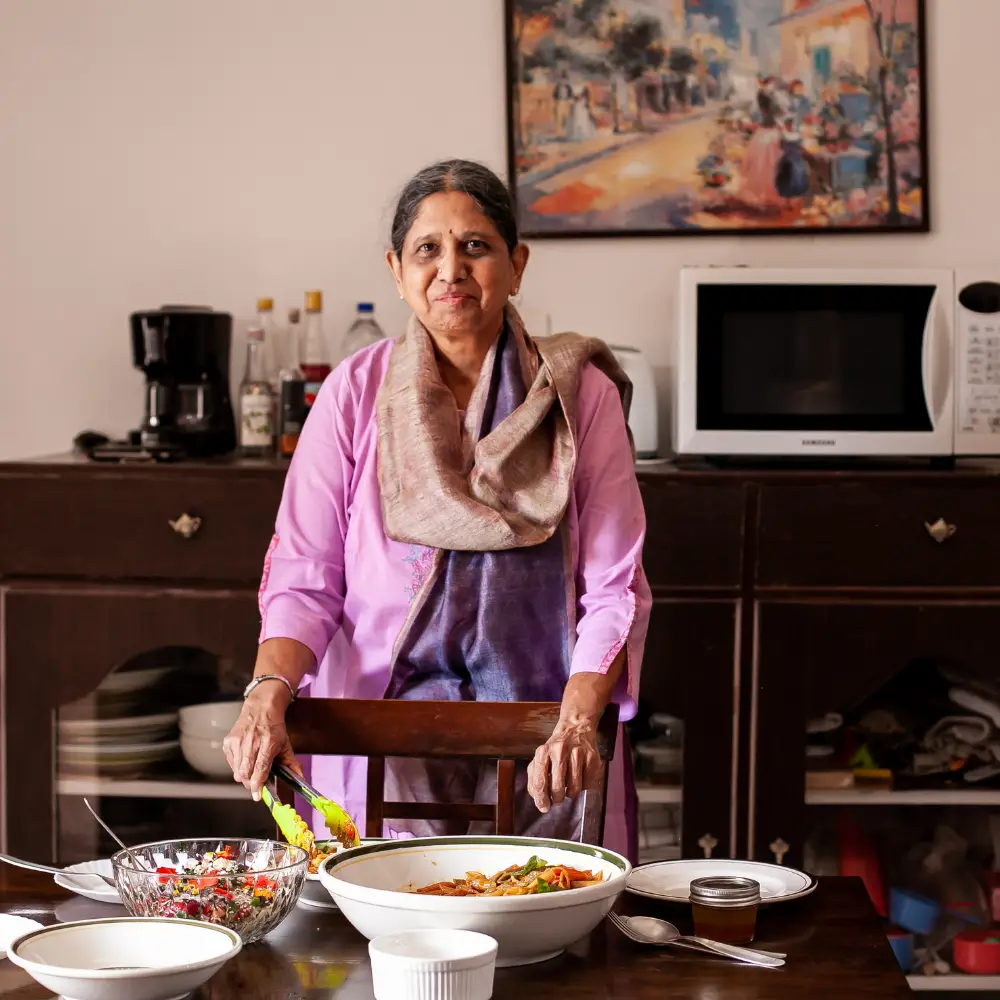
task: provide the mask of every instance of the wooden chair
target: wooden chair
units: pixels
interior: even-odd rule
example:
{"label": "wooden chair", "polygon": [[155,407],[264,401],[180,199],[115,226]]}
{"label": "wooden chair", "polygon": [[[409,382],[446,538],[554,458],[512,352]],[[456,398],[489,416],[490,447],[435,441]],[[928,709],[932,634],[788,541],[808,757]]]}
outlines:
{"label": "wooden chair", "polygon": [[[381,837],[384,819],[491,821],[498,835],[513,835],[515,811],[515,762],[531,760],[537,748],[549,738],[559,718],[559,703],[446,702],[304,698],[293,703],[287,713],[287,727],[294,750],[301,754],[368,757],[366,837]],[[385,761],[386,757],[497,759],[497,800],[495,804],[391,802],[384,801]],[[618,707],[611,704],[603,715],[598,728],[598,747],[603,767],[601,791],[586,792],[582,840],[599,845],[603,837],[607,782],[607,764],[612,758],[617,737]]]}

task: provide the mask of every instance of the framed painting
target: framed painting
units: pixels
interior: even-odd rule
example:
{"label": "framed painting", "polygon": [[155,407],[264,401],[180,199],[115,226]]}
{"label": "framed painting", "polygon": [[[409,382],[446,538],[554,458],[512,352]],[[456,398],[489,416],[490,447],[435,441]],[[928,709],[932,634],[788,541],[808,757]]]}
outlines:
{"label": "framed painting", "polygon": [[507,80],[509,178],[524,236],[547,237],[892,232],[929,230],[924,0],[506,0]]}

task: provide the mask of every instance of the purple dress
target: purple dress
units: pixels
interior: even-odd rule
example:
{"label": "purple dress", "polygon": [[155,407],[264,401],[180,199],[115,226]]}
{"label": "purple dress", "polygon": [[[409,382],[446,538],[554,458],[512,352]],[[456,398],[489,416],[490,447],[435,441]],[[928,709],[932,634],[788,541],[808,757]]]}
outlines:
{"label": "purple dress", "polygon": [[[590,365],[583,373],[578,402],[578,456],[570,505],[560,532],[541,547],[498,553],[450,553],[433,595],[418,612],[424,617],[390,673],[394,643],[433,558],[433,550],[392,541],[383,531],[376,459],[377,422],[375,402],[393,344],[385,341],[349,358],[329,376],[311,413],[288,474],[274,536],[267,555],[260,593],[261,638],[296,638],[315,652],[318,668],[303,681],[307,694],[327,697],[510,700],[558,700],[570,672],[606,671],[624,644],[628,646],[628,669],[615,694],[624,722],[633,716],[650,600],[640,561],[645,524],[618,394],[610,380]],[[491,769],[391,760],[387,769],[387,799],[449,798],[488,801],[493,792]],[[342,803],[364,829],[365,760],[323,757],[309,762],[312,780],[329,796]],[[622,736],[610,774],[605,844],[630,854],[635,853],[630,763]],[[518,832],[571,837],[577,804],[567,803],[542,817],[525,794],[523,768],[519,772]],[[545,559],[545,546],[570,545],[577,597],[575,637],[566,643],[566,614],[552,596],[566,591],[561,558]],[[524,392],[518,376],[501,379],[480,431],[483,435],[521,401]],[[480,616],[491,560],[506,559],[504,578],[519,580],[517,595],[488,594],[495,614]],[[432,832],[415,823],[387,821],[390,837]],[[521,589],[530,585],[539,599],[526,601]],[[525,609],[538,607],[537,621],[524,620]],[[501,613],[508,599],[511,615]]]}

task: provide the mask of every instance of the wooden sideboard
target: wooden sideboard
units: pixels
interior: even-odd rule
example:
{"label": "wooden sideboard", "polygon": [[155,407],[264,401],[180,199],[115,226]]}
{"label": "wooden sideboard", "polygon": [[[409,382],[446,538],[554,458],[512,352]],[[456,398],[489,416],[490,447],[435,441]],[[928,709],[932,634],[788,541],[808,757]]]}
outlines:
{"label": "wooden sideboard", "polygon": [[[644,564],[655,597],[641,688],[646,704],[684,720],[682,853],[698,857],[707,834],[719,855],[770,859],[776,849],[790,864],[801,862],[807,807],[804,792],[807,719],[855,704],[916,657],[952,658],[989,677],[997,676],[1000,615],[1000,464],[969,464],[944,472],[917,465],[892,470],[812,471],[653,467],[639,472],[648,525]],[[239,461],[151,466],[107,466],[66,458],[0,465],[0,662],[2,666],[2,846],[10,853],[45,861],[57,857],[56,708],[91,692],[116,666],[152,647],[193,647],[218,657],[221,690],[238,692],[252,668],[259,624],[255,593],[285,474],[283,463]],[[186,538],[179,517],[198,518],[198,530]]]}

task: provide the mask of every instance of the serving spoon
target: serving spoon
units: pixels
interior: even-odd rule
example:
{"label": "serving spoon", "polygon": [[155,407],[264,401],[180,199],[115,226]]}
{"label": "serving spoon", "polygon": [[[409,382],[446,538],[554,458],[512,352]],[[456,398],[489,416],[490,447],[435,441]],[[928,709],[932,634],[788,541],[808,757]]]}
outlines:
{"label": "serving spoon", "polygon": [[660,946],[675,946],[691,948],[727,957],[743,963],[772,968],[784,967],[786,955],[782,953],[774,953],[730,945],[704,938],[682,935],[676,926],[661,919],[644,916],[626,916],[611,912],[608,916],[611,922],[626,936],[638,943]]}
{"label": "serving spoon", "polygon": [[150,870],[144,865],[143,865],[132,851],[98,814],[85,796],[83,799],[84,804],[93,817],[98,823],[124,851],[132,862],[135,870],[140,872]]}
{"label": "serving spoon", "polygon": [[[55,875],[61,875],[69,881],[74,882],[78,879],[88,877],[101,879],[109,885],[117,889],[116,881],[111,877],[95,872],[73,872],[60,868],[20,859],[4,854],[0,854],[0,861],[20,868],[42,872]],[[85,885],[79,887],[85,889]]]}

